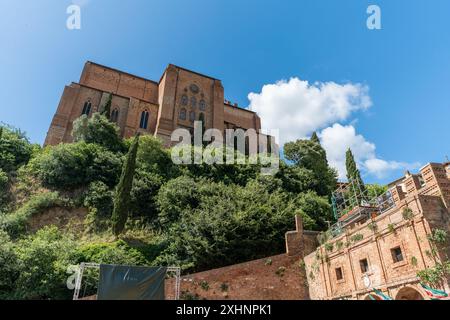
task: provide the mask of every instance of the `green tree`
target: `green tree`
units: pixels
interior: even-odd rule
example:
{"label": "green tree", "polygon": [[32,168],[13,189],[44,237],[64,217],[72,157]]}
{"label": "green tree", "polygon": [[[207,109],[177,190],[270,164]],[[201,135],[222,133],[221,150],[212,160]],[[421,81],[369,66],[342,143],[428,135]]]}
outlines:
{"label": "green tree", "polygon": [[101,181],[110,187],[116,186],[120,174],[122,161],[121,154],[116,154],[97,144],[90,144],[83,142],[68,144],[60,144],[56,146],[46,148],[29,162],[30,170],[35,176],[41,180],[44,186],[53,190],[73,190],[81,187],[85,187],[94,181]]}
{"label": "green tree", "polygon": [[129,150],[123,167],[121,176],[118,184],[116,188],[116,191],[114,199],[114,207],[112,217],[112,222],[113,232],[116,236],[120,234],[123,230],[129,214],[130,195],[133,183],[134,173],[135,175],[136,160],[139,144],[139,133],[135,137]]}
{"label": "green tree", "polygon": [[31,144],[25,134],[21,131],[10,126],[0,126],[2,133],[0,139],[0,168],[7,174],[14,172],[21,166],[25,164],[29,161],[33,154],[39,147],[36,145]]}
{"label": "green tree", "polygon": [[35,235],[31,235],[17,243],[16,250],[19,261],[19,275],[15,283],[15,287],[14,298],[23,299],[70,299],[72,292],[67,289],[66,281],[68,276],[67,271],[67,267],[76,263],[76,243],[67,235],[60,232],[55,226],[39,230]]}
{"label": "green tree", "polygon": [[105,104],[102,108],[101,113],[101,115],[105,116],[108,119],[110,119],[111,115],[111,108],[112,100],[112,96],[111,92],[108,96],[107,100]]}
{"label": "green tree", "polygon": [[314,225],[310,226],[309,228],[317,231],[324,230],[328,229],[330,223],[334,222],[334,219],[331,208],[327,198],[318,196],[314,191],[310,191],[300,194],[294,201],[297,208],[313,221]]}
{"label": "green tree", "polygon": [[8,176],[0,167],[0,213],[1,215],[2,209],[6,207],[9,201],[9,181]]}
{"label": "green tree", "polygon": [[110,217],[112,212],[113,206],[113,193],[107,185],[100,181],[95,181],[90,184],[88,189],[87,194],[84,200],[84,204],[87,208],[96,209],[96,213],[103,217]]}
{"label": "green tree", "polygon": [[163,227],[168,227],[175,222],[178,221],[183,212],[186,210],[190,211],[198,206],[199,202],[199,194],[198,187],[204,183],[196,181],[192,178],[188,176],[181,176],[177,178],[169,181],[161,187],[156,198],[156,202],[159,209],[159,222]]}
{"label": "green tree", "polygon": [[19,275],[19,262],[15,248],[14,244],[11,240],[6,232],[0,230],[0,274],[2,275],[0,278],[0,298],[1,300],[13,298],[12,294],[15,288],[15,283]]}
{"label": "green tree", "polygon": [[164,178],[152,172],[145,171],[141,169],[137,169],[136,172],[131,193],[131,201],[130,206],[134,216],[144,218],[149,222],[153,222],[158,216],[158,208],[156,198],[160,189],[164,182]]}
{"label": "green tree", "polygon": [[83,115],[74,121],[73,126],[72,135],[75,142],[83,141],[87,143],[92,143],[100,145],[114,152],[122,152],[126,150],[125,145],[119,134],[119,128],[116,124],[111,122],[103,115],[99,113],[94,113],[90,119],[85,115]]}
{"label": "green tree", "polygon": [[351,184],[352,191],[352,196],[356,197],[355,201],[359,202],[352,205],[359,205],[363,200],[367,200],[366,189],[359,170],[357,167],[353,154],[350,148],[346,151],[346,164],[347,176],[348,180]]}
{"label": "green tree", "polygon": [[367,185],[366,186],[367,192],[369,199],[372,199],[378,197],[382,195],[388,191],[388,187],[386,185],[374,184],[369,184]]}
{"label": "green tree", "polygon": [[[203,180],[197,183],[196,194],[196,203],[191,207],[181,208],[180,216],[168,230],[168,246],[154,263],[172,264],[181,265],[185,270],[198,271],[260,258],[279,253],[283,250],[285,232],[293,228],[296,209],[295,203],[289,199],[289,195],[279,190],[273,191],[272,187],[268,188],[264,181],[252,180],[244,187]],[[305,219],[308,223],[305,227],[310,228],[311,219]]]}
{"label": "green tree", "polygon": [[310,140],[316,143],[320,144],[320,141],[316,132],[314,131],[311,136]]}
{"label": "green tree", "polygon": [[151,172],[156,174],[162,177],[167,180],[175,177],[179,175],[180,171],[178,167],[172,162],[171,158],[170,151],[163,146],[162,141],[158,138],[149,135],[145,135],[140,137],[139,144],[139,149],[137,155],[137,162],[136,167],[142,171]]}
{"label": "green tree", "polygon": [[335,170],[329,167],[325,151],[320,144],[310,140],[296,140],[298,141],[286,143],[284,147],[284,151],[286,159],[294,163],[294,165],[308,169],[313,173],[315,180],[315,190],[319,196],[330,196],[336,185],[336,180],[337,174]]}

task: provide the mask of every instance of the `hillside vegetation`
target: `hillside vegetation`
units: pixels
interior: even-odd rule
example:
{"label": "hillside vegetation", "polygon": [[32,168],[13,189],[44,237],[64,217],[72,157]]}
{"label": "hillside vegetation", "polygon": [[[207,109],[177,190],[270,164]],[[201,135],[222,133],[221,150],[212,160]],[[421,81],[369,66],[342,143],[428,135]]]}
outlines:
{"label": "hillside vegetation", "polygon": [[[91,118],[81,117],[74,125],[74,143],[43,147],[31,144],[20,130],[5,125],[0,128],[0,275],[0,299],[71,299],[72,292],[66,288],[68,266],[86,262],[149,265],[180,266],[186,272],[200,271],[273,255],[284,251],[284,233],[293,228],[294,214],[301,214],[306,229],[323,230],[334,219],[328,199],[336,184],[336,172],[328,167],[325,152],[317,139],[299,140],[285,145],[285,157],[289,163],[281,160],[279,172],[272,176],[261,175],[261,165],[174,165],[171,159],[170,150],[164,149],[160,141],[152,136],[139,136],[135,159],[127,157],[133,139],[123,141],[119,136],[117,127],[100,114],[94,114]],[[57,207],[71,213],[86,207],[84,220],[65,223],[52,223],[37,230],[31,223]],[[116,210],[127,211],[119,220],[124,218],[125,228],[113,230],[113,213],[116,204]],[[127,172],[133,171],[131,189],[126,188],[127,176],[121,173],[125,166]],[[117,191],[119,180],[125,183]],[[74,215],[72,219],[80,219],[80,214]]]}

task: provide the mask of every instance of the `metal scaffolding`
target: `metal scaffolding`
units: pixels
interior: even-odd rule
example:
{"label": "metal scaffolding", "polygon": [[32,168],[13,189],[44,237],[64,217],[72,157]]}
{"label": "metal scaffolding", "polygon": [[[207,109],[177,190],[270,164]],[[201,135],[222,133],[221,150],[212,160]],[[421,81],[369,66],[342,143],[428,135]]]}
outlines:
{"label": "metal scaffolding", "polygon": [[356,222],[369,219],[384,213],[395,205],[390,190],[379,196],[371,197],[366,188],[362,189],[360,184],[352,180],[347,183],[340,183],[339,187],[332,193],[332,205],[334,216],[337,221],[330,229],[330,234],[334,237],[342,233],[344,228],[349,225]]}

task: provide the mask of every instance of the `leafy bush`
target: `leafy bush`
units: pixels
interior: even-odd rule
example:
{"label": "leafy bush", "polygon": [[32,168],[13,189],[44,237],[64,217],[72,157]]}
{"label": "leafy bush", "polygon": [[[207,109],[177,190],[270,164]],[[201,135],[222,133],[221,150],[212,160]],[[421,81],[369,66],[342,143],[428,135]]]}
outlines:
{"label": "leafy bush", "polygon": [[177,177],[181,174],[180,168],[173,163],[171,158],[170,151],[164,148],[161,140],[152,136],[145,135],[140,137],[139,146],[137,157],[137,165],[138,171],[151,173],[162,177],[166,180]]}
{"label": "leafy bush", "polygon": [[341,240],[338,240],[336,243],[336,249],[339,251],[343,248],[344,244]]}
{"label": "leafy bush", "polygon": [[27,222],[30,217],[52,207],[70,207],[71,203],[66,199],[61,198],[57,192],[47,192],[49,193],[44,193],[34,196],[23,206],[15,212],[10,214],[4,214],[0,216],[0,230],[6,231],[10,236],[15,238],[18,237],[27,231]]}
{"label": "leafy bush", "polygon": [[28,140],[24,133],[19,130],[12,127],[3,125],[2,127],[0,124],[0,129],[2,133],[0,137],[0,169],[7,173],[15,171],[22,165],[26,164],[31,157],[34,151],[38,146],[31,144]]}
{"label": "leafy bush", "polygon": [[73,190],[77,188],[89,185],[92,181],[101,181],[110,187],[116,186],[121,170],[121,156],[113,153],[100,146],[93,144],[88,144],[83,142],[72,144],[61,144],[57,146],[47,148],[30,162],[32,167],[32,172],[40,178],[44,186],[54,190]]}
{"label": "leafy bush", "polygon": [[444,244],[447,242],[448,234],[446,230],[435,228],[434,230],[433,228],[432,234],[428,235],[428,237],[429,241],[430,241],[437,244]]}
{"label": "leafy bush", "polygon": [[90,243],[82,246],[77,250],[79,262],[89,262],[105,264],[114,264],[135,266],[148,264],[148,263],[144,256],[137,250],[131,247],[123,240],[119,240],[111,243]]}
{"label": "leafy bush", "polygon": [[393,224],[388,224],[388,231],[391,233],[395,232],[395,225]]}
{"label": "leafy bush", "polygon": [[83,141],[89,144],[91,143],[99,145],[113,152],[122,152],[126,151],[125,145],[119,134],[119,127],[104,116],[99,113],[94,113],[90,119],[85,115],[83,115],[74,121],[72,135],[75,142]]}
{"label": "leafy bush", "polygon": [[100,216],[106,217],[110,217],[113,207],[113,191],[110,190],[107,185],[100,181],[95,181],[90,184],[86,196],[84,200],[84,205],[89,208],[95,208]]}
{"label": "leafy bush", "polygon": [[17,250],[17,255],[20,262],[19,275],[15,283],[14,297],[20,299],[70,299],[72,292],[67,289],[66,282],[68,277],[67,272],[68,266],[76,263],[76,246],[74,241],[67,236],[58,231],[56,227],[46,227],[35,234],[19,241],[16,246]]}
{"label": "leafy bush", "polygon": [[229,285],[226,283],[222,283],[220,286],[220,290],[223,292],[227,292],[229,289]]}
{"label": "leafy bush", "polygon": [[[204,181],[196,190],[192,191],[192,184],[186,183],[178,192],[186,191],[179,196],[185,196],[192,201],[192,194],[195,194],[194,201],[190,203],[191,210],[185,207],[176,207],[180,215],[179,220],[174,222],[168,232],[167,247],[156,261],[165,265],[180,265],[185,269],[197,271],[259,258],[282,252],[285,232],[293,228],[295,205],[284,192],[277,191],[270,194],[264,186],[255,181],[248,183],[246,187],[239,187]],[[188,201],[178,203],[175,197],[174,202],[178,205],[189,203]]]}
{"label": "leafy bush", "polygon": [[367,227],[369,227],[367,228],[373,232],[377,232],[378,228],[378,224],[377,226],[376,222],[373,222],[369,223]]}
{"label": "leafy bush", "polygon": [[334,218],[332,212],[331,207],[326,198],[318,196],[314,191],[310,191],[301,194],[294,200],[298,208],[301,208],[306,215],[311,218],[315,225],[309,226],[305,225],[305,228],[316,230],[324,230],[328,227],[328,222],[333,221]]}
{"label": "leafy bush", "polygon": [[0,170],[0,212],[1,212],[3,208],[7,205],[9,196],[8,183],[8,177],[6,173],[1,169]]}
{"label": "leafy bush", "polygon": [[332,243],[325,243],[325,247],[324,245],[326,251],[331,252],[332,252],[334,248],[334,244]]}
{"label": "leafy bush", "polygon": [[428,284],[432,286],[439,286],[450,274],[450,261],[447,260],[442,263],[438,263],[433,267],[422,270],[418,272],[417,271],[417,276],[420,278],[421,282]]}
{"label": "leafy bush", "polygon": [[186,176],[182,176],[171,180],[161,187],[156,198],[156,202],[159,210],[159,221],[163,226],[167,226],[178,220],[183,211],[190,210],[198,206],[199,200],[199,194],[197,189],[199,185],[191,178]]}
{"label": "leafy bush", "polygon": [[0,299],[5,299],[12,298],[11,294],[14,290],[15,286],[15,282],[19,275],[19,261],[15,249],[14,245],[11,241],[7,233],[1,230],[0,231],[0,275],[1,273],[0,282]]}
{"label": "leafy bush", "polygon": [[402,216],[404,220],[412,220],[414,216],[414,214],[411,208],[405,207],[402,212]]}
{"label": "leafy bush", "polygon": [[131,192],[131,215],[138,217],[143,217],[150,222],[154,221],[158,216],[158,209],[156,197],[164,181],[163,177],[151,172],[145,171],[139,169],[135,175]]}
{"label": "leafy bush", "polygon": [[350,240],[354,243],[361,241],[364,238],[362,234],[356,234],[352,236],[351,235]]}
{"label": "leafy bush", "polygon": [[378,197],[382,195],[388,191],[388,187],[384,185],[374,184],[367,184],[366,187],[369,199],[374,199],[372,198]]}

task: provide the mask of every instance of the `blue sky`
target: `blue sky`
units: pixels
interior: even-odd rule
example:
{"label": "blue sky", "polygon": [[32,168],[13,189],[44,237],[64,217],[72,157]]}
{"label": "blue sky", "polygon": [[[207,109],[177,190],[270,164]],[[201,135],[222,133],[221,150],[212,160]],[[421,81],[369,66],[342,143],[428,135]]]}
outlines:
{"label": "blue sky", "polygon": [[[259,94],[264,86],[295,77],[313,86],[315,82],[332,82],[340,85],[357,84],[368,89],[371,104],[370,108],[356,108],[343,119],[317,125],[323,139],[333,131],[329,128],[354,130],[354,143],[371,145],[361,151],[360,160],[366,180],[384,182],[401,175],[405,168],[414,168],[431,161],[442,162],[450,152],[448,124],[450,119],[450,27],[448,23],[450,1],[364,0],[267,1],[261,0],[191,0],[137,1],[81,0],[81,30],[67,30],[66,25],[66,8],[73,2],[69,0],[3,0],[0,4],[0,42],[0,96],[2,101],[0,120],[25,130],[33,142],[42,143],[64,87],[72,81],[78,81],[84,62],[90,60],[157,80],[169,62],[216,77],[223,81],[226,98],[245,106],[249,105],[248,93]],[[382,13],[382,30],[368,30],[366,26],[368,4],[378,4]],[[384,161],[380,170],[363,167],[372,159]],[[280,113],[289,118],[289,110],[280,105]]]}

